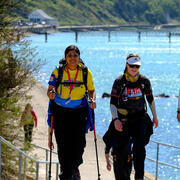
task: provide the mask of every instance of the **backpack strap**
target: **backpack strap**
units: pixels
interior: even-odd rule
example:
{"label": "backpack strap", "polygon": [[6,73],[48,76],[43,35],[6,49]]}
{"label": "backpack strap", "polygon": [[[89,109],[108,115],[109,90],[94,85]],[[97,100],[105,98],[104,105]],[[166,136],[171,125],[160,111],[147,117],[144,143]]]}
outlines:
{"label": "backpack strap", "polygon": [[[126,79],[124,74],[120,76],[120,96],[124,90],[127,85],[128,87],[128,81]],[[143,82],[143,77],[140,73],[139,78],[137,82],[138,84],[138,88],[139,86],[143,94],[144,97],[145,93],[144,91],[145,87],[145,84]]]}
{"label": "backpack strap", "polygon": [[145,98],[145,85],[143,81],[143,77],[145,77],[140,74],[139,77],[138,82],[139,80],[139,86],[141,90],[145,103],[145,110],[147,113],[147,104]]}
{"label": "backpack strap", "polygon": [[65,65],[61,64],[59,64],[58,73],[58,78],[56,84],[56,91],[57,93],[57,89],[60,84],[62,80],[63,74],[65,67]]}
{"label": "backpack strap", "polygon": [[[74,82],[76,83],[70,82],[71,83],[66,82],[64,83],[62,82],[63,74],[63,73],[65,69],[65,65],[67,64],[60,64],[58,70],[58,78],[56,84],[56,91],[57,93],[57,89],[60,84],[80,84],[82,83],[78,83]],[[87,82],[88,70],[87,66],[86,66],[82,64],[81,66],[83,75],[83,80],[82,84],[84,84],[87,92]]]}
{"label": "backpack strap", "polygon": [[121,96],[124,90],[127,85],[127,82],[124,74],[120,76],[119,79],[119,81],[120,85],[119,83],[120,88],[118,93],[120,98],[120,96]]}
{"label": "backpack strap", "polygon": [[[143,97],[145,101],[145,110],[147,113],[147,104],[145,98],[145,89],[144,91],[145,87],[145,84],[143,82],[143,77],[140,73],[139,78],[137,82],[138,83],[138,87],[140,87],[142,94]],[[126,86],[127,88],[128,84],[128,81],[126,79],[124,74],[119,77],[120,81],[120,87],[118,95],[119,93],[119,98],[121,96]]]}
{"label": "backpack strap", "polygon": [[82,67],[83,77],[83,82],[85,86],[87,92],[88,89],[87,86],[88,70],[87,66],[86,66],[82,64],[81,67]]}

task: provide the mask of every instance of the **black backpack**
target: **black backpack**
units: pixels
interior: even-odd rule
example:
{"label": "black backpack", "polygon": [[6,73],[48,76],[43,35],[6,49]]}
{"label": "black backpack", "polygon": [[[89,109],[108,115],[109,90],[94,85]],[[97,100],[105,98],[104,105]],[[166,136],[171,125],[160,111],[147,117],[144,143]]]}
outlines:
{"label": "black backpack", "polygon": [[[119,93],[118,91],[119,96],[121,96],[126,86],[127,88],[128,84],[128,81],[126,79],[124,74],[119,77],[120,82],[120,86]],[[144,76],[140,74],[139,77],[138,81],[137,79],[138,88],[139,86],[142,92],[143,97],[145,100],[145,91],[144,93],[145,89],[144,91],[145,87],[145,83],[144,85],[143,80]],[[145,110],[147,113],[147,104],[145,104]]]}
{"label": "black backpack", "polygon": [[[119,92],[120,90],[119,94],[122,95],[123,92],[126,86],[127,88],[128,84],[128,81],[126,79],[124,74],[119,77],[120,83],[120,87]],[[140,73],[139,78],[137,81],[138,85],[140,88],[143,94],[144,97],[144,90],[145,86],[143,82],[143,77]]]}
{"label": "black backpack", "polygon": [[[82,70],[83,74],[83,82],[62,82],[63,73],[66,65],[66,61],[64,57],[63,60],[62,58],[59,62],[58,77],[56,85],[56,92],[58,87],[60,84],[69,84],[67,85],[72,84],[84,84],[86,89],[86,94],[87,92],[87,81],[88,69],[86,65],[84,63],[82,59],[79,59],[79,64],[82,64],[81,65]],[[78,69],[79,67],[79,66],[78,64]]]}

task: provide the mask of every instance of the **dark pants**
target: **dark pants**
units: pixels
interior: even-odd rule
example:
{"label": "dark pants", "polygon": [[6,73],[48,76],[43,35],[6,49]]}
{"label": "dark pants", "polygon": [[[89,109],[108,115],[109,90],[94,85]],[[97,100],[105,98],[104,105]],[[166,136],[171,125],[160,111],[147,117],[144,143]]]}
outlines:
{"label": "dark pants", "polygon": [[[126,180],[130,180],[131,178],[130,179],[132,168],[133,163],[132,150],[132,144],[133,143],[129,142],[128,149],[129,149],[128,154],[128,158],[123,167],[125,169],[124,167],[126,167],[125,178]],[[117,180],[121,180],[121,173],[122,173],[120,169],[123,168],[120,165],[121,161],[120,163],[118,158],[117,160],[117,155],[113,153],[112,155],[113,157],[113,166],[115,178]]]}
{"label": "dark pants", "polygon": [[143,180],[144,174],[144,162],[146,154],[145,147],[145,137],[148,124],[145,117],[143,115],[142,117],[134,119],[129,119],[123,126],[123,132],[118,134],[116,138],[117,142],[119,142],[117,146],[117,159],[119,166],[119,176],[118,180],[127,180],[128,178],[127,168],[128,150],[128,146],[130,137],[132,137],[133,143],[133,157],[135,173],[135,178],[142,178]]}
{"label": "dark pants", "polygon": [[64,108],[57,105],[55,105],[54,118],[54,122],[55,136],[58,148],[58,156],[62,173],[64,174],[63,177],[68,177],[72,176],[72,174],[73,170],[77,169],[79,166],[83,161],[82,157],[86,143],[85,136],[86,120],[87,112],[87,108],[75,109]]}
{"label": "dark pants", "polygon": [[[121,166],[120,165],[121,162],[117,161],[117,157],[115,154],[113,157],[113,166],[115,178],[116,180],[120,180],[123,179],[121,175],[122,173],[122,171],[120,169],[123,167]],[[124,176],[125,176],[124,179],[129,180],[130,180],[130,177],[132,169],[132,159],[125,165],[126,167],[126,172]],[[114,156],[116,156],[115,158],[114,160]]]}
{"label": "dark pants", "polygon": [[26,142],[30,143],[32,140],[32,134],[33,128],[33,124],[26,124],[28,125],[24,125],[25,141]]}

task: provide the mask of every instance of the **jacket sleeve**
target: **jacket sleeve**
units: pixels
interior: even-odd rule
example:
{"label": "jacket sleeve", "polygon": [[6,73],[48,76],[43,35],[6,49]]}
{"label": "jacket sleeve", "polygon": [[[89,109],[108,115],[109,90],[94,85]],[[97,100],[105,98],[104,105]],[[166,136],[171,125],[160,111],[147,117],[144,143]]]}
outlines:
{"label": "jacket sleeve", "polygon": [[112,118],[113,120],[118,118],[118,113],[117,109],[118,105],[118,101],[120,94],[120,87],[121,89],[120,84],[120,78],[117,78],[114,82],[111,93],[110,105],[111,115],[112,113]]}
{"label": "jacket sleeve", "polygon": [[32,109],[31,114],[33,115],[34,119],[34,124],[36,128],[37,126],[37,117],[34,111]]}
{"label": "jacket sleeve", "polygon": [[145,88],[144,86],[144,93],[149,104],[151,104],[154,99],[152,92],[152,89],[151,84],[149,80],[150,79],[145,79],[144,84]]}
{"label": "jacket sleeve", "polygon": [[114,121],[111,121],[111,122],[108,129],[104,135],[103,138],[102,138],[106,146],[105,147],[105,153],[109,153],[109,152],[113,145],[114,137],[115,139],[115,135],[114,132],[115,134]]}
{"label": "jacket sleeve", "polygon": [[112,85],[111,95],[110,104],[112,104],[116,106],[118,105],[119,91],[117,90],[121,87],[119,87],[119,82],[118,84],[119,80],[117,78],[114,82],[113,87]]}
{"label": "jacket sleeve", "polygon": [[147,78],[145,81],[145,95],[147,100],[152,113],[154,117],[157,116],[156,110],[155,103],[152,90],[151,84],[149,80]]}

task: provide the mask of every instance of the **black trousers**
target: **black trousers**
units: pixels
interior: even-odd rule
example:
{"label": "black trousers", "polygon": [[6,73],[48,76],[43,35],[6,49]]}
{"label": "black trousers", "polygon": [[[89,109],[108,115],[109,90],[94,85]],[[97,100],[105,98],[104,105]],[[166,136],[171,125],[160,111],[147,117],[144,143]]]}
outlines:
{"label": "black trousers", "polygon": [[[117,160],[117,156],[115,154],[113,157],[113,167],[115,178],[117,180],[119,180],[123,179],[121,173],[122,173],[121,170],[122,166],[119,164],[122,163]],[[130,177],[132,169],[132,158],[126,165],[126,170],[125,174],[123,171],[124,175],[124,179],[129,180],[130,180]],[[114,160],[114,156],[116,156],[115,158]]]}
{"label": "black trousers", "polygon": [[83,155],[84,149],[86,145],[85,132],[87,118],[87,107],[79,109],[74,109],[64,108],[60,106],[56,105],[53,106],[55,106],[54,117],[54,122],[55,136],[58,148],[58,156],[61,169],[61,171],[64,175],[63,176],[71,177],[73,170],[77,169],[79,166],[83,161],[82,157]]}
{"label": "black trousers", "polygon": [[135,173],[135,179],[138,178],[142,178],[143,180],[144,174],[144,163],[146,154],[145,145],[146,144],[145,141],[146,133],[148,125],[147,121],[145,117],[146,116],[142,116],[137,119],[128,119],[128,123],[127,121],[123,126],[123,132],[121,133],[117,133],[116,140],[118,144],[117,145],[117,159],[118,165],[117,169],[119,170],[118,177],[117,176],[116,180],[127,180],[128,178],[127,168],[128,150],[128,146],[130,137],[132,137],[133,143],[133,157]]}

